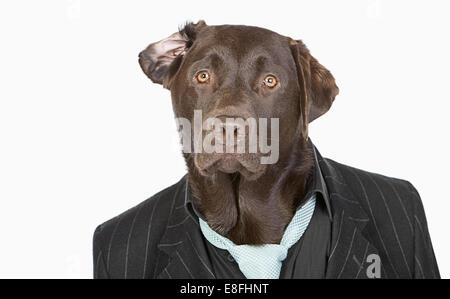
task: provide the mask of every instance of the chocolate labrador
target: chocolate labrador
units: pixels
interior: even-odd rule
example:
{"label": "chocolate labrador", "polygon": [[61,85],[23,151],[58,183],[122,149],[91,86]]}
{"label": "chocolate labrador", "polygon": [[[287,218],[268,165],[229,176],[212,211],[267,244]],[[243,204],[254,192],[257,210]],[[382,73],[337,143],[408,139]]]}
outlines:
{"label": "chocolate labrador", "polygon": [[[148,46],[139,56],[139,62],[145,74],[155,83],[161,84],[171,92],[174,113],[177,118],[194,121],[194,110],[200,110],[204,121],[209,118],[265,119],[279,119],[277,140],[279,151],[276,163],[261,164],[259,159],[263,154],[259,151],[253,153],[185,152],[184,156],[188,169],[188,181],[194,195],[195,204],[213,229],[237,244],[256,244],[279,243],[286,228],[305,193],[305,187],[312,170],[312,150],[308,142],[308,124],[329,110],[339,90],[331,73],[312,56],[303,42],[258,27],[229,25],[209,26],[202,20],[195,24],[190,23],[167,38]],[[243,135],[249,134],[247,129]]]}

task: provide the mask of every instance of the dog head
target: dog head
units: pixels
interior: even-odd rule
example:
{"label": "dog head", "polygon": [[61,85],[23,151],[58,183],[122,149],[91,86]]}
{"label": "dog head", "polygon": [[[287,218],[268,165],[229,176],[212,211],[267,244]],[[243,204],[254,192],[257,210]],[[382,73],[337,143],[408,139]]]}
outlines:
{"label": "dog head", "polygon": [[[260,177],[266,170],[267,164],[261,162],[261,157],[269,155],[258,147],[256,151],[250,152],[250,135],[252,131],[247,121],[239,128],[239,120],[278,119],[278,132],[272,130],[273,122],[266,121],[268,133],[263,135],[260,127],[256,132],[258,138],[266,138],[266,144],[278,143],[279,158],[283,159],[288,156],[298,142],[305,141],[308,136],[308,124],[329,110],[339,90],[331,73],[314,58],[302,41],[292,39],[262,28],[236,25],[208,26],[203,20],[195,24],[189,23],[177,32],[162,40],[151,44],[139,54],[139,63],[145,74],[155,83],[161,84],[171,92],[174,111],[177,118],[195,123],[196,111],[201,111],[201,122],[203,126],[208,120],[220,120],[217,126],[206,125],[199,137],[205,137],[213,131],[210,145],[224,149],[228,146],[227,141],[234,139],[232,146],[236,150],[240,138],[245,140],[242,152],[216,151],[210,152],[206,151],[184,154],[188,158],[192,158],[196,169],[205,176],[212,175],[218,171],[226,173],[239,173],[251,180]],[[198,140],[204,141],[204,138],[196,138],[193,124],[189,130],[192,134],[188,143],[198,144]],[[229,118],[235,127],[230,131],[225,131],[229,126],[224,124]]]}

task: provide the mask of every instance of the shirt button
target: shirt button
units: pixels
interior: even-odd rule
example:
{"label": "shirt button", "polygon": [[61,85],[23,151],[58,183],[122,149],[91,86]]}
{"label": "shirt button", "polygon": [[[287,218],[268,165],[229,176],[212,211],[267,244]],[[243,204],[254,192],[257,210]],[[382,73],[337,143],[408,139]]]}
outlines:
{"label": "shirt button", "polygon": [[228,254],[227,257],[230,262],[234,262],[235,261],[232,255],[230,254]]}

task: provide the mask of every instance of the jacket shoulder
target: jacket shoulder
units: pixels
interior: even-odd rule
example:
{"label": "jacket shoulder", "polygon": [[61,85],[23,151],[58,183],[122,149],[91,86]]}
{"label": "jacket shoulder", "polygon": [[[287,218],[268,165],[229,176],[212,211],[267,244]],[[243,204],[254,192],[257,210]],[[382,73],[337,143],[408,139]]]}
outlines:
{"label": "jacket shoulder", "polygon": [[[146,200],[96,227],[93,238],[94,268],[94,277],[99,278],[127,276],[127,271],[133,270],[133,274],[136,267],[138,267],[139,263],[143,264],[142,269],[142,275],[145,275],[145,264],[149,258],[148,254],[156,251],[156,246],[161,238],[165,230],[169,216],[175,204],[176,193],[184,184],[184,178],[177,183],[159,192]],[[130,261],[137,265],[129,265]]]}
{"label": "jacket shoulder", "polygon": [[362,170],[341,164],[331,160],[327,159],[328,163],[337,170],[340,182],[350,188],[355,198],[368,216],[369,223],[366,228],[366,235],[379,250],[385,258],[386,267],[390,267],[395,277],[404,278],[439,278],[439,272],[431,242],[425,213],[422,201],[416,189],[409,181]]}
{"label": "jacket shoulder", "polygon": [[413,214],[418,205],[422,205],[420,197],[415,187],[409,181],[376,173],[345,165],[329,159],[324,159],[330,164],[339,171],[345,184],[350,188],[359,201],[362,206],[375,205],[375,206],[382,205],[388,208],[393,207],[409,214]]}

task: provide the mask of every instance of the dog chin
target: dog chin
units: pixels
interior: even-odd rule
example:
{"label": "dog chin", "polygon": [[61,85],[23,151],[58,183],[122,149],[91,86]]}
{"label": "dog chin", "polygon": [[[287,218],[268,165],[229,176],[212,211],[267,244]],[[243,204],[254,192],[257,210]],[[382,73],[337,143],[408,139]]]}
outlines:
{"label": "dog chin", "polygon": [[261,164],[259,155],[253,154],[197,154],[194,159],[196,167],[203,176],[213,176],[219,172],[230,174],[238,173],[248,180],[254,180],[260,177],[265,171],[267,164]]}

